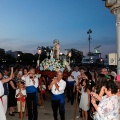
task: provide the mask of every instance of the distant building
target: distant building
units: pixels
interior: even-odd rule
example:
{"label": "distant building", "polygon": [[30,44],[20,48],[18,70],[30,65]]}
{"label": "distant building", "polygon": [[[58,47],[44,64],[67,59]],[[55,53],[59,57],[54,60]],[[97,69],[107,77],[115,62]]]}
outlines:
{"label": "distant building", "polygon": [[15,51],[13,52],[12,50],[8,50],[7,52],[6,50],[6,54],[8,54],[17,59],[20,55],[22,52],[20,51]]}
{"label": "distant building", "polygon": [[82,62],[82,64],[98,64],[104,62],[102,61],[103,59],[101,57],[101,53],[94,53],[90,54],[86,55],[88,56],[83,57]]}

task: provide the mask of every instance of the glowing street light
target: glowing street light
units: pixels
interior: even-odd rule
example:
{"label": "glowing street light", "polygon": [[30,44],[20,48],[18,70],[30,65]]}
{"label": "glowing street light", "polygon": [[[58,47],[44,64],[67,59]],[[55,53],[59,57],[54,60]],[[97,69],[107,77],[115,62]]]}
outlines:
{"label": "glowing street light", "polygon": [[69,65],[70,63],[70,59],[72,55],[72,53],[70,51],[68,54],[69,60]]}
{"label": "glowing street light", "polygon": [[38,46],[37,51],[38,49],[38,56],[37,65],[39,68],[40,63],[40,59],[41,51],[42,53],[41,47]]}

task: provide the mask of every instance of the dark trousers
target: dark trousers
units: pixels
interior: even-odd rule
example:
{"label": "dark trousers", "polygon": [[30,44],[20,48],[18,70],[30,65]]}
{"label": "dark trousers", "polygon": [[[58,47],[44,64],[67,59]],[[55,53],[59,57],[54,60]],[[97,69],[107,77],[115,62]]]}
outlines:
{"label": "dark trousers", "polygon": [[71,104],[73,104],[74,100],[74,91],[73,93],[74,86],[69,86],[68,84],[67,89],[67,97],[69,102],[71,99]]}
{"label": "dark trousers", "polygon": [[52,108],[53,112],[54,120],[58,120],[57,116],[58,110],[59,108],[59,115],[60,113],[61,120],[65,120],[65,111],[64,104],[60,104],[60,100],[52,100]]}
{"label": "dark trousers", "polygon": [[36,97],[37,99],[36,94],[36,92],[32,93],[27,93],[26,104],[27,102],[28,114],[28,120],[37,120],[38,118],[37,106],[37,102]]}

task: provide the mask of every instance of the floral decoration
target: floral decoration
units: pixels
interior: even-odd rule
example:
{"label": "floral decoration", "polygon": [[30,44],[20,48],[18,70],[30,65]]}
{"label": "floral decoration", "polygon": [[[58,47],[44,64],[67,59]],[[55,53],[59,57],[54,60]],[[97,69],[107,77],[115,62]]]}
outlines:
{"label": "floral decoration", "polygon": [[68,62],[64,60],[65,61],[55,60],[54,58],[52,59],[45,59],[41,62],[40,66],[40,70],[48,71],[46,70],[51,71],[62,71],[63,72],[65,67],[66,67],[68,72],[71,70]]}

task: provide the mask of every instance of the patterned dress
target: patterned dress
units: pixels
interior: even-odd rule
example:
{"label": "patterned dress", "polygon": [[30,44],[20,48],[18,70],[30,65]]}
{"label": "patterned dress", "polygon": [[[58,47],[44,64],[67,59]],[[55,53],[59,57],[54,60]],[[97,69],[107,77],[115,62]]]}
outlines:
{"label": "patterned dress", "polygon": [[108,96],[106,95],[102,97],[102,99],[99,104],[98,107],[97,111],[94,117],[94,120],[119,120],[119,112],[118,114],[119,107],[118,96],[116,95],[110,97],[106,97]]}

